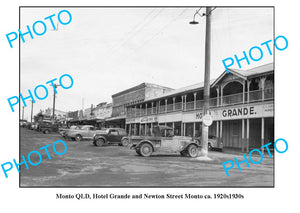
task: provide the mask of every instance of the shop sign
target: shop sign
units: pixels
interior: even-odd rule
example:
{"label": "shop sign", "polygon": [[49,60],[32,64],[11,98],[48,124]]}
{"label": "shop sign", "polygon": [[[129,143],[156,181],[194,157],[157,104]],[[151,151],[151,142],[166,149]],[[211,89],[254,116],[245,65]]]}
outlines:
{"label": "shop sign", "polygon": [[153,123],[158,121],[157,116],[153,116],[149,117],[145,117],[141,118],[140,124],[141,123]]}
{"label": "shop sign", "polygon": [[[274,105],[275,104],[272,103],[268,104],[256,104],[243,106],[237,107],[239,106],[226,107],[219,109],[210,110],[209,112],[210,116],[211,114],[212,120],[222,120],[243,119],[252,118],[269,117],[273,117],[274,115]],[[189,122],[199,122],[203,120],[203,112],[197,112],[189,113],[185,113],[183,116],[182,120],[184,123]]]}
{"label": "shop sign", "polygon": [[135,120],[137,119],[133,118],[126,118],[126,122],[127,124],[131,123],[135,123]]}
{"label": "shop sign", "polygon": [[223,118],[230,117],[244,116],[248,116],[255,115],[257,113],[254,109],[254,106],[250,106],[252,107],[248,107],[232,108],[226,109],[222,111],[222,116]]}
{"label": "shop sign", "polygon": [[241,107],[232,107],[224,109],[218,110],[216,110],[214,120],[220,120],[237,119],[250,118],[269,117],[273,117],[274,115],[273,102],[272,104],[258,105],[247,106]]}

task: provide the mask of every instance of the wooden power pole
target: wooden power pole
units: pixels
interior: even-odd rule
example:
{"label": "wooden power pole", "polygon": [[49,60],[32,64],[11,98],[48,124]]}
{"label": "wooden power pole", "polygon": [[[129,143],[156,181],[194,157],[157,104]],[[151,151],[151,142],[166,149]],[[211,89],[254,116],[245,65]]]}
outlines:
{"label": "wooden power pole", "polygon": [[[205,66],[204,87],[204,97],[203,114],[202,118],[206,115],[208,114],[209,105],[210,89],[210,65],[211,45],[211,22],[210,17],[211,11],[211,7],[206,7],[206,24],[205,45]],[[208,151],[208,135],[209,127],[207,126],[202,122],[202,154],[206,157],[207,157]]]}

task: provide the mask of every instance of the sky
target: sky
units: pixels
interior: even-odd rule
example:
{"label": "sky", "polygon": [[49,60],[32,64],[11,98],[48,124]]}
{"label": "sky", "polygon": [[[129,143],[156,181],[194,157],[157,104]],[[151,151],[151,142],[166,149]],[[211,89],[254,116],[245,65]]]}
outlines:
{"label": "sky", "polygon": [[[44,100],[37,100],[34,104],[34,114],[49,107],[51,108],[53,103],[53,88],[46,82],[67,73],[72,76],[74,83],[70,89],[64,89],[58,86],[56,98],[56,109],[64,111],[74,111],[104,102],[112,102],[111,95],[145,82],[157,84],[176,89],[201,82],[204,80],[205,17],[196,16],[199,25],[189,25],[197,8],[94,8],[21,8],[21,31],[25,29],[26,25],[32,26],[35,21],[42,20],[50,15],[55,14],[53,19],[58,26],[58,30],[53,31],[50,22],[45,21],[48,28],[45,34],[41,36],[34,35],[34,39],[30,39],[28,35],[24,37],[26,42],[20,44],[20,89],[23,96],[28,96],[28,88],[33,92],[35,87],[39,85],[46,85],[49,91],[48,97]],[[227,8],[218,7],[212,12],[211,21],[211,79],[216,78],[225,70],[221,60],[235,55],[242,56],[242,51],[248,52],[250,48],[273,38],[273,8]],[[242,61],[242,69],[247,70],[273,61],[273,57],[265,51],[262,60],[255,62],[250,60],[250,65]],[[62,9],[66,9],[72,14],[72,21],[67,26],[57,22],[57,15]],[[30,104],[28,100],[24,118],[30,120]],[[69,19],[64,13],[62,17],[63,22]],[[36,25],[36,30],[41,32],[40,25]],[[201,8],[200,13],[204,12],[205,8]],[[236,64],[231,68],[239,68]]]}

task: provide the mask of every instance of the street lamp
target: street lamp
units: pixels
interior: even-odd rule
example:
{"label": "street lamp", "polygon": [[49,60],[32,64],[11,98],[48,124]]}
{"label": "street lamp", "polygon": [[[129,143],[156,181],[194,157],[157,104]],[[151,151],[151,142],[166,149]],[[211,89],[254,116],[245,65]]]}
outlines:
{"label": "street lamp", "polygon": [[192,25],[200,24],[199,23],[199,22],[192,20],[194,21],[188,22]]}
{"label": "street lamp", "polygon": [[[197,14],[202,17],[202,16],[206,16],[206,24],[205,45],[205,64],[204,85],[204,97],[203,114],[202,118],[208,114],[209,105],[210,87],[210,49],[211,25],[210,21],[211,7],[206,7],[206,14],[204,14],[200,15],[199,12],[201,8],[195,12],[192,23],[191,21],[190,24],[194,25],[199,23],[195,21],[195,17]],[[204,124],[203,120],[202,122],[202,150],[203,157],[207,157],[208,153],[208,126]]]}

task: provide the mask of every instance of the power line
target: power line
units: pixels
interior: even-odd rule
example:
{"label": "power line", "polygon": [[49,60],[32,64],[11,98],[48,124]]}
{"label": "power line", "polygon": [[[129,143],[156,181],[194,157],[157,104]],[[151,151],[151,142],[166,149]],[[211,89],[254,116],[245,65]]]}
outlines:
{"label": "power line", "polygon": [[142,26],[131,36],[130,36],[120,45],[119,46],[115,51],[115,53],[127,43],[135,37],[150,24],[154,21],[156,17],[157,17],[161,14],[164,9],[160,9],[149,21],[144,22]]}
{"label": "power line", "polygon": [[149,39],[143,42],[138,48],[139,49],[149,42],[156,38],[157,36],[167,28],[175,21],[181,16],[182,16],[187,9],[184,10],[177,16],[169,22],[163,26],[160,30]]}
{"label": "power line", "polygon": [[134,54],[136,51],[140,49],[148,43],[154,39],[163,31],[168,27],[170,26],[170,24],[177,20],[179,17],[183,15],[186,10],[187,12],[187,9],[184,9],[184,10],[179,13],[181,14],[179,14],[174,18],[166,24],[149,39],[145,40],[141,45],[139,45],[135,51],[135,52],[131,53],[129,53],[126,57],[125,55],[125,59],[123,56],[123,60],[119,63],[115,63],[118,65],[120,65],[124,63],[130,56],[130,55]]}
{"label": "power line", "polygon": [[214,11],[217,7],[213,7],[215,8],[211,9],[209,15]]}
{"label": "power line", "polygon": [[152,15],[155,10],[156,9],[152,9],[143,19],[132,28],[131,29],[127,34],[128,35],[124,37],[121,41],[121,42],[118,43],[107,51],[109,53],[113,50],[119,47],[120,45],[120,43],[122,43],[126,41],[134,31],[140,27],[148,18],[148,17]]}

